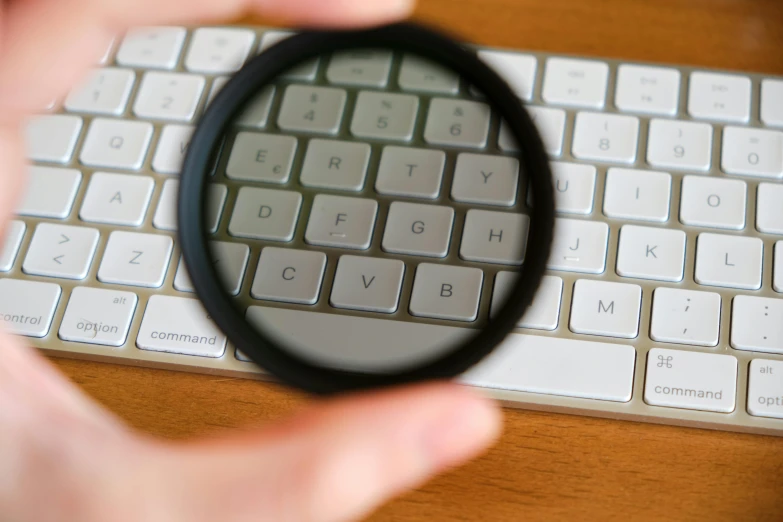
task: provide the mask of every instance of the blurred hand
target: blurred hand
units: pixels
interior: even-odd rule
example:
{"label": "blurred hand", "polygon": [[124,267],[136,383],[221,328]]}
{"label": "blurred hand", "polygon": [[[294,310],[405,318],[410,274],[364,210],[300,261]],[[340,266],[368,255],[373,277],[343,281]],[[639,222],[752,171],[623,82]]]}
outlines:
{"label": "blurred hand", "polygon": [[[309,411],[274,427],[221,439],[178,444],[151,439],[132,431],[82,393],[19,339],[0,332],[0,518],[8,522],[83,521],[244,521],[275,520],[335,521],[357,519],[390,497],[476,455],[494,440],[499,430],[500,416],[497,406],[454,384],[432,384],[315,404]],[[112,37],[131,26],[170,23],[185,24],[238,16],[249,10],[285,17],[305,25],[356,25],[378,23],[406,16],[412,0],[0,0],[0,238],[15,205],[25,169],[22,129],[26,118],[65,93],[95,62]]]}

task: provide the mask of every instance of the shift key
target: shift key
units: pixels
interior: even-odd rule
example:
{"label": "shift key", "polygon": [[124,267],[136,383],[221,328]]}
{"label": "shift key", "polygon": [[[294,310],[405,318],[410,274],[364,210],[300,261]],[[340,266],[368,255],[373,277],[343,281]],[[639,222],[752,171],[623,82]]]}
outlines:
{"label": "shift key", "polygon": [[213,324],[210,318],[198,300],[194,299],[157,295],[150,297],[137,338],[137,345],[140,349],[216,358],[222,356],[225,350],[226,338]]}

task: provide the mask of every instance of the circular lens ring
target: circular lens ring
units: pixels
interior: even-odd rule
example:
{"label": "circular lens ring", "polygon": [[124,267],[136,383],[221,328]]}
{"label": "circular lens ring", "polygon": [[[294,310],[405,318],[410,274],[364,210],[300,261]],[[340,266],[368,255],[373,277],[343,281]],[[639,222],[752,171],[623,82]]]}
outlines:
{"label": "circular lens ring", "polygon": [[[304,32],[283,40],[252,59],[227,82],[207,108],[192,136],[183,165],[180,183],[178,208],[179,238],[184,261],[196,292],[209,315],[235,346],[271,374],[285,383],[315,394],[329,394],[360,389],[376,388],[425,380],[450,378],[460,374],[489,354],[516,326],[518,321],[532,301],[545,270],[553,237],[554,219],[554,199],[548,158],[536,128],[519,100],[504,81],[472,52],[435,31],[412,23],[400,23],[365,30]],[[528,174],[535,206],[531,209],[525,260],[506,304],[479,333],[436,360],[414,368],[392,373],[378,374],[339,370],[315,365],[293,354],[271,337],[251,326],[223,288],[210,256],[209,241],[203,208],[215,158],[221,151],[225,133],[245,105],[264,87],[293,66],[329,53],[366,48],[380,48],[417,54],[454,71],[481,92],[495,113],[502,115],[519,146],[520,171]],[[520,182],[518,195],[523,196],[525,188]]]}

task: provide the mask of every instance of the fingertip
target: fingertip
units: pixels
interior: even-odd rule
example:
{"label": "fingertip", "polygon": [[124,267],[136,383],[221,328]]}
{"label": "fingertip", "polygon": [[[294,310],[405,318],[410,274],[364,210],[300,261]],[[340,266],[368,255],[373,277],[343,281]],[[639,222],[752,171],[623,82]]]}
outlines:
{"label": "fingertip", "polygon": [[275,14],[293,20],[298,24],[329,27],[357,27],[394,22],[408,17],[413,10],[415,0],[304,0],[296,3],[275,0],[264,4],[264,13],[269,14]]}

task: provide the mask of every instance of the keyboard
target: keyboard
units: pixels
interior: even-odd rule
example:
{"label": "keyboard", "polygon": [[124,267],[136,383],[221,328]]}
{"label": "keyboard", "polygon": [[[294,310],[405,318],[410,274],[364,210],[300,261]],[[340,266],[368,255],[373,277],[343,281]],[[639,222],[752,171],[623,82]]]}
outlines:
{"label": "keyboard", "polygon": [[[556,236],[546,276],[532,306],[515,331],[494,354],[459,378],[514,407],[783,436],[783,78],[672,65],[647,64],[481,47],[475,49],[527,103],[552,161],[557,211]],[[460,171],[489,163],[513,185],[513,144],[500,121],[457,79],[408,57],[372,53],[308,63],[296,70],[292,86],[267,90],[248,112],[209,193],[214,209],[209,222],[222,256],[234,263],[231,285],[286,321],[306,325],[311,311],[328,311],[344,328],[367,331],[370,339],[393,350],[413,322],[434,328],[468,326],[479,315],[487,315],[514,278],[515,252],[485,245],[470,234],[471,224],[511,218],[529,202],[515,200],[515,189],[495,184],[488,190],[461,177]],[[179,168],[195,121],[230,74],[252,55],[291,33],[254,27],[158,27],[136,29],[112,44],[90,78],[27,125],[28,187],[0,249],[0,322],[52,355],[262,379],[268,376],[225,341],[196,300],[177,247],[175,210]],[[363,195],[366,225],[360,234],[329,241],[314,219],[254,237],[242,214],[266,191],[279,190],[277,202],[295,224],[305,205],[295,191],[299,184],[325,187],[326,200]],[[427,146],[406,147],[407,129],[395,124],[383,135],[365,124],[378,83],[418,101],[424,118],[410,117]],[[247,247],[240,239],[257,239],[272,263],[309,253],[315,282],[292,296],[265,283],[257,268],[260,249]],[[415,288],[438,271],[440,259],[474,283],[473,295],[453,308],[441,309],[415,299]],[[362,303],[341,281],[341,275],[381,260],[391,277],[401,279],[384,302]],[[333,117],[304,128],[286,118],[285,110],[315,91]],[[355,165],[348,176],[329,180],[307,167],[308,158],[325,154],[337,146]],[[395,225],[416,214],[435,221],[430,242],[414,244]],[[448,132],[449,110],[466,101],[473,105],[460,140]],[[412,159],[427,171],[413,184],[393,175]],[[276,168],[251,168],[251,152],[263,146]],[[375,323],[392,312],[395,320],[382,322],[402,337],[373,335]],[[454,226],[451,208],[468,204],[474,210]],[[360,90],[355,109],[345,104],[345,89]],[[376,221],[375,200],[389,206],[383,222]],[[274,248],[294,235],[305,248]],[[337,141],[327,139],[334,129],[350,125]],[[239,193],[231,188],[237,179],[253,185]],[[413,262],[423,271],[414,282]],[[440,181],[454,174],[450,189]],[[373,256],[355,255],[370,246]]]}

